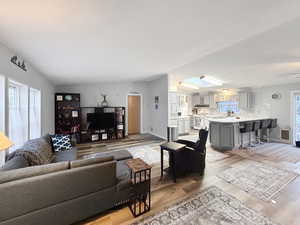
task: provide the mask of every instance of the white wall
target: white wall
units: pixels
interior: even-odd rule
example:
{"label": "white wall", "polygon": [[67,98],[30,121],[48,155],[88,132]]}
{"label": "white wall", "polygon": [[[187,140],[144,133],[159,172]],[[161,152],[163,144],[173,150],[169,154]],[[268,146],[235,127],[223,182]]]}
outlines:
{"label": "white wall", "polygon": [[54,85],[49,81],[40,73],[34,68],[27,63],[26,64],[27,68],[27,72],[22,70],[10,62],[10,58],[15,54],[6,47],[0,43],[0,74],[4,76],[9,79],[11,79],[34,88],[41,91],[42,99],[41,119],[42,123],[42,134],[50,133],[54,133]]}
{"label": "white wall", "polygon": [[[61,92],[80,93],[81,97],[81,107],[93,107],[97,106],[97,102],[101,102],[103,99],[100,94],[106,94],[110,106],[122,106],[127,107],[127,94],[142,94],[142,133],[151,133],[160,137],[166,138],[166,133],[168,121],[168,80],[167,75],[163,75],[153,81],[135,82],[121,82],[88,84],[60,86],[56,87],[56,92]],[[154,101],[155,96],[159,96],[159,106],[158,110],[155,110]],[[127,118],[126,120],[126,134],[128,129]],[[127,114],[127,108],[126,109],[126,116]]]}
{"label": "white wall", "polygon": [[[49,81],[40,73],[27,63],[26,64],[27,68],[27,72],[25,72],[10,62],[10,58],[15,54],[5,46],[0,43],[0,75],[3,75],[7,79],[11,79],[39,90],[41,91],[42,98],[41,113],[42,134],[50,133],[54,133],[54,85]],[[8,127],[7,110],[7,106],[6,108],[5,128],[7,132]],[[0,154],[0,166],[2,162],[3,164],[4,154]],[[3,128],[0,129],[3,130]]]}
{"label": "white wall", "polygon": [[[149,129],[151,134],[152,133],[160,137],[165,138],[167,137],[168,115],[168,77],[167,75],[163,75],[159,78],[148,82],[148,88],[149,92],[148,93],[149,111],[150,117],[149,115],[150,120]],[[155,96],[159,96],[159,104],[158,109],[155,109],[155,105],[154,100],[155,100]]]}
{"label": "white wall", "polygon": [[[264,115],[276,118],[278,119],[278,124],[279,128],[291,128],[291,92],[296,90],[300,90],[300,83],[294,83],[296,84],[281,85],[265,87],[253,90],[255,95],[255,104],[254,113]],[[280,136],[279,129],[277,129],[271,134],[272,138],[279,139]],[[271,98],[273,93],[281,93],[281,99],[275,100]]]}
{"label": "white wall", "polygon": [[[106,83],[86,84],[78,85],[60,86],[56,87],[56,92],[61,92],[80,93],[81,97],[81,107],[93,107],[97,106],[97,102],[101,103],[103,99],[101,94],[107,94],[107,100],[110,106],[122,106],[127,107],[127,99],[127,95],[131,93],[136,94],[142,94],[142,113],[143,111],[142,120],[142,129],[143,127],[142,133],[148,132],[147,128],[149,127],[148,108],[148,100],[147,96],[148,92],[147,89],[148,87],[146,82],[122,82],[120,83],[115,82],[111,83]],[[126,120],[126,134],[128,129],[127,118]],[[126,116],[127,114],[127,108],[126,109]]]}

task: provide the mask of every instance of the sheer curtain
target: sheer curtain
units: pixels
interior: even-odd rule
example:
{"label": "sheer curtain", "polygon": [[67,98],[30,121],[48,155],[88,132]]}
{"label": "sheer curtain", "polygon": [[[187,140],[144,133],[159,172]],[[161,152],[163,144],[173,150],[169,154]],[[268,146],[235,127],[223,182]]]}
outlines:
{"label": "sheer curtain", "polygon": [[36,89],[30,88],[29,95],[30,95],[29,102],[29,125],[30,135],[30,139],[39,138],[41,135],[41,95],[40,91]]}
{"label": "sheer curtain", "polygon": [[9,137],[14,144],[14,146],[10,148],[10,152],[11,152],[22,146],[28,139],[28,90],[27,86],[18,83],[13,81],[9,81],[8,93],[9,121]]}

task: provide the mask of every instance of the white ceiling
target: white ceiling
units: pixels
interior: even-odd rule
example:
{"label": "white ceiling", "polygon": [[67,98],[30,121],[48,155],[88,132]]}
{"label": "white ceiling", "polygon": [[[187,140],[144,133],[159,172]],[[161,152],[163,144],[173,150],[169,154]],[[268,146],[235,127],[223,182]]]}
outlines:
{"label": "white ceiling", "polygon": [[[236,79],[236,75],[232,75],[230,71],[235,70],[237,75],[239,69],[231,67],[245,64],[238,75],[242,76],[247,65],[253,72],[259,67],[253,68],[254,63],[266,63],[274,52],[265,53],[262,57],[260,47],[255,51],[251,49],[250,65],[247,56],[237,62],[233,56],[238,57],[239,54],[244,54],[243,46],[234,44],[294,19],[299,15],[300,4],[299,0],[231,0],[223,1],[201,0],[127,0],[101,0],[28,0],[24,1],[10,0],[0,0],[0,41],[30,62],[56,84],[63,84],[88,83],[103,81],[138,80],[149,79],[154,75],[171,72],[186,75],[197,74],[205,72],[215,73],[231,81]],[[234,46],[227,53],[219,50],[229,46]],[[225,74],[223,67],[232,69]],[[294,56],[300,55],[300,51],[294,51]],[[263,61],[254,61],[258,55]],[[258,39],[255,43],[260,44]]]}
{"label": "white ceiling", "polygon": [[[218,51],[186,65],[173,71],[173,84],[188,77],[198,76],[205,74],[213,76],[225,82],[223,88],[235,88],[258,87],[290,83],[300,82],[300,18],[299,18],[275,28],[240,42],[224,49]],[[206,89],[202,88],[200,91],[220,89],[220,87]]]}

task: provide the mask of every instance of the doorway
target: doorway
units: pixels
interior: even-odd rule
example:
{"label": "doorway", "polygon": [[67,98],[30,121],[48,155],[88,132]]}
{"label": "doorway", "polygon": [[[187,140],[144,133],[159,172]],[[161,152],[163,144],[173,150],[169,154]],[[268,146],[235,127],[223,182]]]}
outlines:
{"label": "doorway", "polygon": [[140,134],[141,132],[141,96],[139,95],[128,95],[128,134]]}

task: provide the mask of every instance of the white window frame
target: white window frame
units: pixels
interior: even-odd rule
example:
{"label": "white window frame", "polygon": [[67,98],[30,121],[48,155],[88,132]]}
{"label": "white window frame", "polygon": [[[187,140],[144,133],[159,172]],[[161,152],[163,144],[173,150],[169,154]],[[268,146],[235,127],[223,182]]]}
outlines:
{"label": "white window frame", "polygon": [[[31,139],[40,137],[42,132],[41,115],[41,92],[39,89],[31,88],[30,86],[29,91],[29,105],[28,103],[29,111],[29,119],[28,124],[29,134],[29,138]],[[38,111],[34,113],[39,114],[35,116],[38,117],[39,131],[38,131],[39,133],[37,137],[33,137],[32,135],[31,126],[32,126],[31,117],[32,110],[36,110]],[[32,104],[31,93],[34,92],[38,95],[35,95],[36,99],[34,100],[39,102],[36,104],[35,102],[34,106],[35,106],[34,108]]]}
{"label": "white window frame", "polygon": [[[16,142],[14,146],[10,148],[10,152],[11,152],[22,146],[29,138],[29,87],[26,85],[9,79],[8,82],[7,86],[8,92],[8,105],[7,103],[8,111],[8,136],[11,138],[12,142],[16,141],[12,136],[10,124],[11,120],[10,110],[16,107],[17,118],[21,118],[20,119],[23,124],[20,124],[19,130],[21,128],[23,143],[20,143]],[[10,89],[11,87],[16,88],[17,93],[16,94],[17,96],[15,100],[14,100],[16,103],[14,107],[11,107],[10,102],[11,104]]]}

